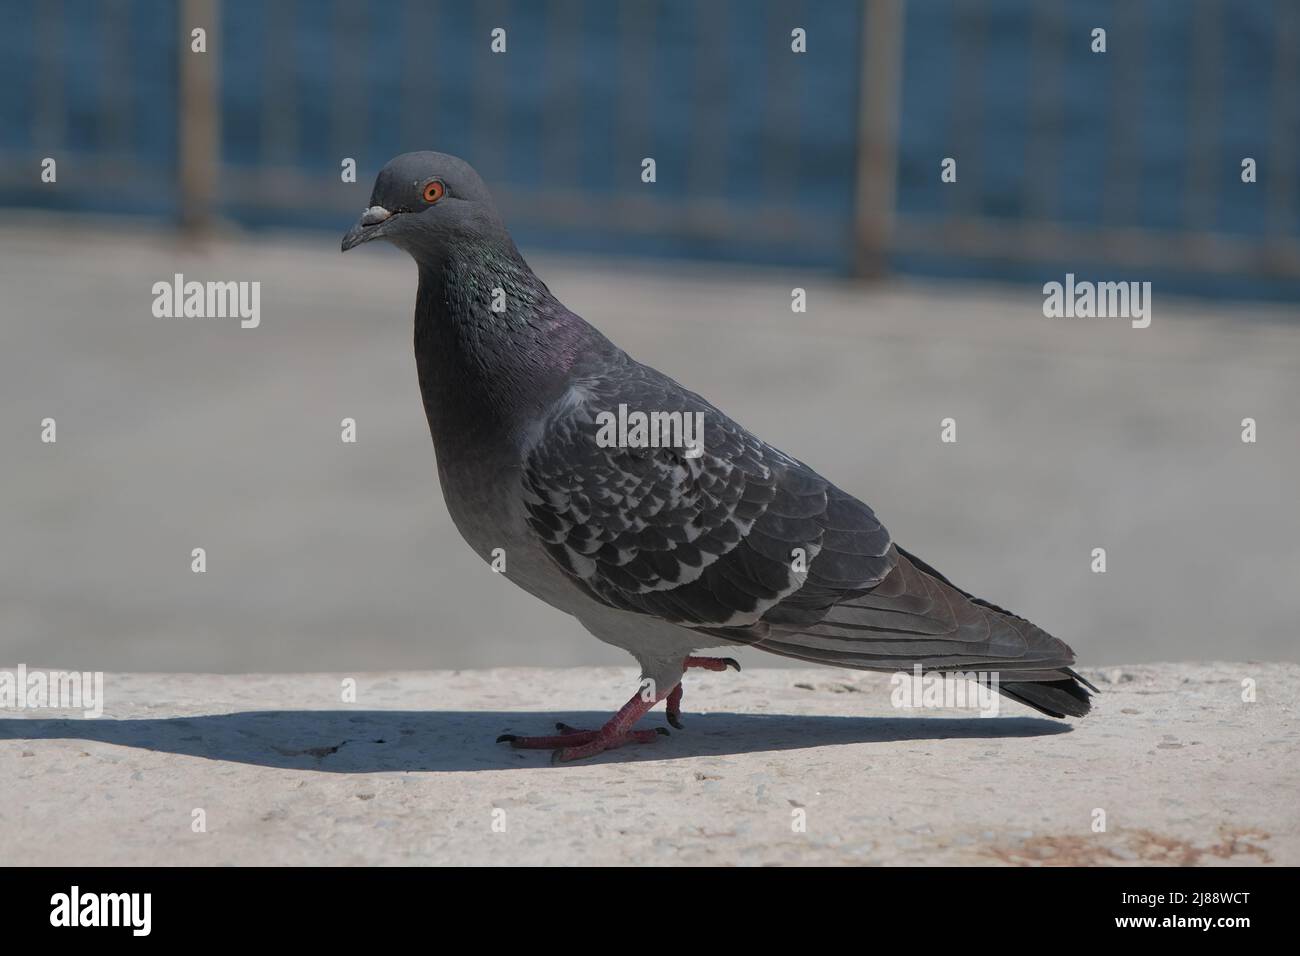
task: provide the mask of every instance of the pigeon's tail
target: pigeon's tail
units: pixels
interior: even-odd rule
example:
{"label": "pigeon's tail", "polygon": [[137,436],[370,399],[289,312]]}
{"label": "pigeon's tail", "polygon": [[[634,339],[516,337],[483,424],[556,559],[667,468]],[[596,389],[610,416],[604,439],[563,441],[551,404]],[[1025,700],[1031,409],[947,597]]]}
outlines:
{"label": "pigeon's tail", "polygon": [[1090,710],[1089,690],[1097,690],[1071,669],[1075,657],[1070,647],[1019,616],[962,591],[922,561],[899,548],[897,565],[879,585],[866,592],[854,592],[807,620],[808,607],[767,615],[767,630],[752,646],[791,658],[858,669],[912,672],[918,665],[925,673],[997,673],[997,689],[1004,695],[1052,717],[1082,717]]}
{"label": "pigeon's tail", "polygon": [[1069,668],[1064,670],[1069,676],[1060,680],[1044,682],[1013,681],[999,684],[998,689],[1003,695],[1050,716],[1058,718],[1070,717],[1082,717],[1089,713],[1091,704],[1089,690],[1097,689]]}

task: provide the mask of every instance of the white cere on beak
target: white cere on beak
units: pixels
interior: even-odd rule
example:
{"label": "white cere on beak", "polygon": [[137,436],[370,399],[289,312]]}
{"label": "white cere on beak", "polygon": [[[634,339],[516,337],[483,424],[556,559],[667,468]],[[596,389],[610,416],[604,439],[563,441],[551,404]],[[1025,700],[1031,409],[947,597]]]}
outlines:
{"label": "white cere on beak", "polygon": [[361,220],[362,225],[367,226],[375,225],[384,221],[392,215],[386,208],[376,205],[366,209],[362,215]]}

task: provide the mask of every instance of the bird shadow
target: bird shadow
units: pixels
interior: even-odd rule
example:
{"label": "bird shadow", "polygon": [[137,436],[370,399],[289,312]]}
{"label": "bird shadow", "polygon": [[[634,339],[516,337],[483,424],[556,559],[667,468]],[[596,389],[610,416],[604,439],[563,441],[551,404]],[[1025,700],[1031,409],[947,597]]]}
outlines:
{"label": "bird shadow", "polygon": [[[521,750],[494,741],[499,734],[551,734],[557,720],[583,728],[597,728],[610,716],[603,712],[428,711],[366,710],[290,710],[241,712],[188,717],[110,719],[26,718],[0,719],[0,740],[78,740],[271,768],[345,773],[470,771],[549,767],[550,752]],[[686,728],[648,744],[627,746],[582,762],[633,762],[778,751],[840,745],[959,739],[997,740],[1068,733],[1070,726],[1036,718],[924,717],[877,717],[712,713],[688,715]]]}

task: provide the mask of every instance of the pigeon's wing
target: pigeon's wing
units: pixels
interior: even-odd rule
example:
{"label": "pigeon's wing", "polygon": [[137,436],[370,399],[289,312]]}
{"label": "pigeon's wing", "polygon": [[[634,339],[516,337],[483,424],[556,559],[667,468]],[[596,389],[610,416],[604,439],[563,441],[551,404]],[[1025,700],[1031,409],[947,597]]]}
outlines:
{"label": "pigeon's wing", "polygon": [[[1087,712],[1087,697],[1068,668],[1075,658],[1069,647],[1023,618],[962,591],[921,560],[896,547],[873,511],[798,461],[762,442],[704,400],[657,372],[629,360],[602,376],[578,380],[525,453],[522,481],[528,521],[549,555],[590,597],[609,606],[650,615],[788,657],[842,666],[890,671],[919,665],[926,670],[955,671],[986,664],[1015,673],[1015,683],[1004,683],[1003,692],[1052,714]],[[702,416],[703,442],[698,458],[679,447],[627,447],[611,442],[610,423],[622,406],[626,413],[677,413]]]}
{"label": "pigeon's wing", "polygon": [[[610,374],[579,381],[525,453],[523,489],[529,523],[552,559],[593,598],[612,607],[653,615],[691,628],[726,629],[731,639],[750,640],[765,614],[783,604],[788,615],[804,609],[814,621],[841,595],[871,588],[887,577],[897,560],[889,535],[869,507],[831,485],[802,463],[763,443],[704,400],[653,370],[627,359]],[[641,436],[638,448],[617,444],[619,411],[634,429],[638,412],[659,423],[661,447],[644,447],[653,434]],[[696,423],[703,425],[697,454],[684,444]]]}

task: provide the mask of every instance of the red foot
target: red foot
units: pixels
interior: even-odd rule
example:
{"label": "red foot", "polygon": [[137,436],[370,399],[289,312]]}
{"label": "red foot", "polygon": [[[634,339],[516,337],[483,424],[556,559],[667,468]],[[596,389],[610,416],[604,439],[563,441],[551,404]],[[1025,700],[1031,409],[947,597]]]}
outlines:
{"label": "red foot", "polygon": [[507,734],[498,738],[498,742],[510,742],[515,748],[544,749],[556,748],[552,756],[553,763],[579,759],[634,742],[649,742],[668,732],[664,729],[633,731],[631,727],[663,697],[646,699],[639,692],[626,704],[598,731],[582,731],[562,725],[556,725],[561,732],[560,736],[532,737],[519,737]]}
{"label": "red foot", "polygon": [[[714,671],[725,671],[729,666],[738,672],[742,669],[736,659],[728,658],[696,657],[690,656],[685,659],[684,664],[685,669],[698,668]],[[680,682],[668,696],[666,706],[666,716],[669,723],[676,729],[684,729],[680,717],[683,688]]]}
{"label": "red foot", "polygon": [[721,658],[688,656],[684,662],[685,669],[700,668],[717,672],[723,671],[730,667],[739,672],[741,668],[739,663],[734,658]]}
{"label": "red foot", "polygon": [[679,683],[668,696],[666,704],[666,717],[669,723],[676,729],[684,729],[680,719],[683,690],[682,685]]}
{"label": "red foot", "polygon": [[[555,728],[561,732],[557,735],[543,736],[520,736],[505,734],[497,738],[497,742],[509,742],[514,749],[552,749],[568,747],[589,743],[600,735],[600,731],[578,729],[562,723],[557,723]],[[668,735],[668,731],[663,727],[650,730],[628,731],[618,742],[611,742],[606,750],[629,743],[651,743],[660,736]]]}
{"label": "red foot", "polygon": [[[680,708],[682,689],[679,682],[668,695],[647,699],[639,693],[630,700],[599,730],[580,730],[557,722],[558,735],[524,737],[505,733],[497,738],[497,742],[508,742],[516,749],[553,749],[552,763],[566,762],[587,757],[631,743],[648,743],[669,732],[664,728],[649,730],[632,730],[633,725],[660,700],[667,700],[668,721],[675,727],[680,728]],[[683,668],[697,667],[720,672],[730,667],[740,670],[738,662],[729,658],[686,657]]]}

